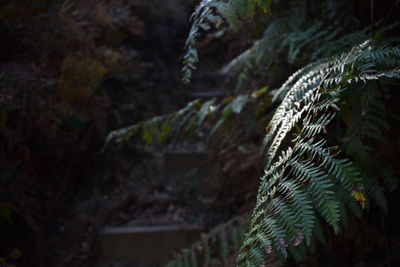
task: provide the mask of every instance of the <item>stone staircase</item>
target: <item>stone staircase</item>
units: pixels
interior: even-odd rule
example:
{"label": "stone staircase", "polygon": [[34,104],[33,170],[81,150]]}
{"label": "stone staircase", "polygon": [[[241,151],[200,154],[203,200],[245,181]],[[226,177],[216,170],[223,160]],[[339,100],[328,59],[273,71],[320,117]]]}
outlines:
{"label": "stone staircase", "polygon": [[[98,236],[98,240],[101,250],[101,254],[96,265],[100,267],[157,267],[162,266],[177,252],[184,248],[190,247],[200,237],[203,227],[199,225],[178,225],[145,225],[141,226],[133,225],[125,225],[107,228],[100,232]],[[178,182],[188,178],[187,173],[196,169],[195,175],[191,175],[192,182],[197,183],[205,176],[207,172],[204,167],[204,163],[207,158],[207,153],[202,149],[196,148],[186,149],[168,149],[161,154],[162,160],[161,168],[166,177],[172,181]]]}
{"label": "stone staircase", "polygon": [[167,226],[123,226],[106,229],[99,234],[99,240],[102,252],[101,261],[105,263],[101,266],[110,266],[161,266],[176,252],[191,245],[199,238],[202,231],[202,227],[195,225],[169,225]]}

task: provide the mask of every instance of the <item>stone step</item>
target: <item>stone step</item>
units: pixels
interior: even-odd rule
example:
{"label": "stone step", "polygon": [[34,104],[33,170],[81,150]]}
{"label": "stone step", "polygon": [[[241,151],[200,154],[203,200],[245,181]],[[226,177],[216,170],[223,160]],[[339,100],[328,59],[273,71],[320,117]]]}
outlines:
{"label": "stone step", "polygon": [[125,266],[157,266],[152,264],[161,264],[170,259],[174,252],[178,252],[184,248],[190,247],[193,243],[199,239],[203,228],[197,225],[170,225],[166,226],[124,226],[109,228],[99,233],[99,240],[101,248],[101,254],[100,261],[125,261],[129,263]]}

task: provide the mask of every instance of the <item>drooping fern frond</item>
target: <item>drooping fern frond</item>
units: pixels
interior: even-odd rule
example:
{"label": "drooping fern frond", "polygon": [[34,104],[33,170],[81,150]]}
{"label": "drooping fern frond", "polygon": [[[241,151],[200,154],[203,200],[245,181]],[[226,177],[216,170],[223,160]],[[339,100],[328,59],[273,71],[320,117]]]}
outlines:
{"label": "drooping fern frond", "polygon": [[267,13],[273,0],[230,0],[226,1],[218,0],[202,0],[193,13],[191,17],[192,25],[185,46],[186,53],[183,59],[182,80],[185,84],[189,83],[192,75],[192,70],[195,69],[195,64],[199,61],[198,52],[196,48],[196,45],[202,32],[208,31],[214,27],[218,27],[225,21],[233,29],[237,29],[241,26],[241,22],[247,17],[251,17],[255,15],[257,8]]}
{"label": "drooping fern frond", "polygon": [[[271,97],[265,96],[266,87],[250,95],[244,94],[226,98],[219,102],[216,98],[202,102],[198,99],[191,101],[183,108],[175,112],[169,114],[158,116],[112,132],[107,136],[105,147],[112,141],[119,143],[127,142],[136,136],[140,136],[147,146],[158,144],[163,145],[167,140],[171,143],[175,143],[183,136],[189,136],[199,130],[204,129],[207,133],[202,141],[210,141],[217,133],[228,129],[233,117],[243,113],[246,107],[250,107],[255,112],[260,113],[270,106],[270,102],[265,101]],[[214,122],[211,128],[204,126],[206,122]]]}
{"label": "drooping fern frond", "polygon": [[399,77],[400,48],[394,46],[380,45],[370,40],[354,47],[348,52],[312,63],[296,73],[275,93],[284,96],[269,125],[264,143],[266,151],[265,173],[261,179],[256,206],[253,212],[250,229],[238,257],[238,265],[243,266],[258,266],[265,263],[266,256],[272,249],[285,257],[287,256],[287,246],[299,246],[299,236],[305,239],[307,245],[310,244],[315,223],[318,218],[318,213],[338,234],[342,208],[340,202],[353,200],[347,197],[339,200],[336,192],[341,191],[348,195],[352,194],[362,205],[365,200],[361,186],[365,181],[353,163],[347,159],[335,159],[334,148],[327,146],[324,136],[328,134],[327,127],[339,110],[339,101],[342,94],[361,82],[365,85],[369,81],[386,77],[390,78]]}
{"label": "drooping fern frond", "polygon": [[[189,119],[193,117],[202,106],[198,99],[190,102],[183,108],[176,112],[169,114],[157,116],[149,120],[143,121],[125,128],[119,129],[112,132],[108,135],[105,143],[105,147],[112,141],[119,143],[125,142],[132,139],[132,138],[141,133],[142,139],[148,146],[157,143],[164,143],[173,130],[172,125],[180,129],[187,126]],[[201,109],[203,112],[199,115],[199,119],[204,120],[211,108],[211,102],[206,102],[203,106],[209,106],[206,110]]]}
{"label": "drooping fern frond", "polygon": [[218,0],[203,0],[196,8],[191,17],[192,25],[188,37],[186,41],[185,48],[186,53],[183,59],[182,77],[182,81],[186,84],[190,82],[192,70],[195,69],[195,64],[199,61],[197,49],[195,47],[196,42],[197,42],[200,35],[200,31],[206,31],[210,30],[211,26],[215,26],[222,22],[222,18],[215,10],[224,3]]}

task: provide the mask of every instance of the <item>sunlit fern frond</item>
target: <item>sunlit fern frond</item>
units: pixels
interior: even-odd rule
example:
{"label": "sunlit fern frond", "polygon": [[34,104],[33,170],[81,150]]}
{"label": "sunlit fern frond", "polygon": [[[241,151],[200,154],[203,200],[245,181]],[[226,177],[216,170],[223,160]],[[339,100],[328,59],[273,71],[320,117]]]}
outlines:
{"label": "sunlit fern frond", "polygon": [[[364,200],[361,184],[365,182],[354,164],[349,159],[336,159],[333,148],[326,146],[327,127],[339,110],[338,103],[344,91],[353,89],[356,84],[362,84],[385,77],[391,78],[399,76],[398,64],[400,59],[400,51],[398,47],[377,44],[373,41],[368,40],[335,57],[320,60],[307,66],[295,74],[276,93],[284,96],[267,129],[268,131],[264,143],[266,150],[265,174],[261,179],[256,206],[253,213],[250,229],[238,258],[238,265],[243,266],[257,266],[264,264],[268,253],[271,249],[287,257],[287,246],[293,246],[300,235],[304,237],[306,244],[310,244],[315,221],[318,213],[338,234],[341,215],[341,204],[345,199],[338,199],[338,190],[352,194],[359,202]],[[368,188],[377,188],[375,185]]]}

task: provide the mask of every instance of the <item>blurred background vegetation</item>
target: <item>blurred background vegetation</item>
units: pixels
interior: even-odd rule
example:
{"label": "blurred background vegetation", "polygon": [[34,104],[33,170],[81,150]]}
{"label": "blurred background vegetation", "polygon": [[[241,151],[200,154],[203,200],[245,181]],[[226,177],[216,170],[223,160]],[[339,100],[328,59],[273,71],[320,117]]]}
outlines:
{"label": "blurred background vegetation", "polygon": [[[68,266],[80,256],[75,252],[65,254],[64,249],[85,250],[81,245],[85,238],[82,234],[95,234],[87,232],[87,224],[104,224],[110,214],[104,214],[103,219],[85,214],[89,211],[100,213],[102,194],[111,194],[120,186],[121,166],[132,170],[143,158],[132,150],[128,159],[122,161],[114,154],[101,154],[100,152],[109,131],[152,116],[174,110],[186,99],[180,81],[180,56],[188,27],[188,15],[194,4],[189,1],[18,1],[11,0],[0,2],[0,115],[0,147],[1,167],[0,171],[1,257],[6,257],[14,248],[22,252],[17,266]],[[105,210],[120,203],[107,200]],[[73,218],[69,227],[67,218]]]}

